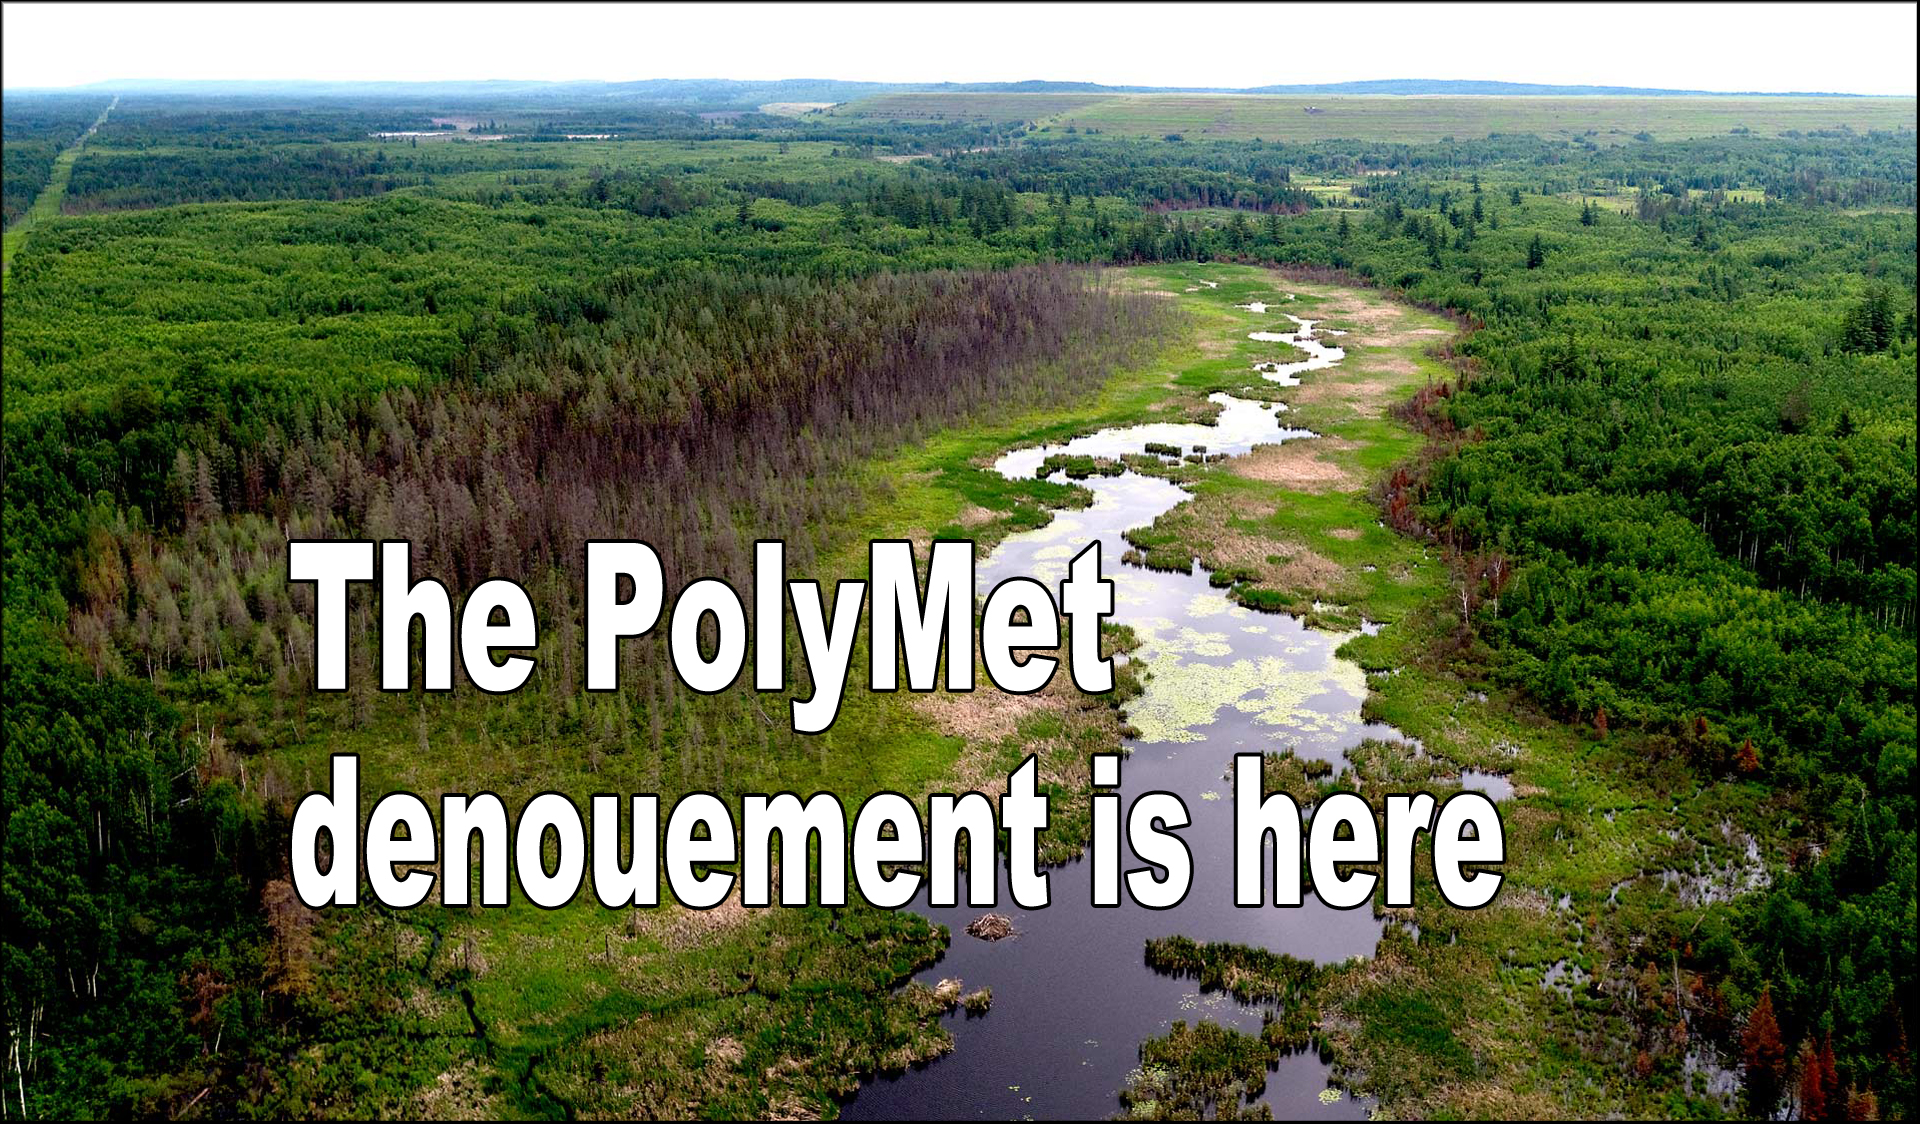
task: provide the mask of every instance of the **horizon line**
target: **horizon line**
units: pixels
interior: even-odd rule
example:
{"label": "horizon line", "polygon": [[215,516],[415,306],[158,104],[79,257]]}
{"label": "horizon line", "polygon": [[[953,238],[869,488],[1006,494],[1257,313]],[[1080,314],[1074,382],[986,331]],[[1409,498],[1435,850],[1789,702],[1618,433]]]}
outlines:
{"label": "horizon line", "polygon": [[[195,78],[149,76],[100,79],[62,85],[0,86],[0,90],[18,93],[46,93],[109,90],[115,87],[164,84],[222,86],[282,86],[473,85],[510,84],[531,86],[620,85],[647,83],[734,83],[742,85],[811,82],[887,87],[994,86],[1046,85],[1095,87],[1116,93],[1206,93],[1284,96],[1285,89],[1323,90],[1329,87],[1407,83],[1508,86],[1593,91],[1559,96],[1602,96],[1638,93],[1663,96],[1849,98],[1916,98],[1920,93],[1872,93],[1802,90],[1710,90],[1678,87],[1520,81],[1507,79],[1369,78],[1303,83],[1274,83],[1261,86],[1161,86],[1068,79],[954,80],[897,81],[806,76],[770,78],[701,77],[693,78],[634,77],[515,78],[511,77],[464,78]],[[1023,91],[982,91],[1014,94]]]}

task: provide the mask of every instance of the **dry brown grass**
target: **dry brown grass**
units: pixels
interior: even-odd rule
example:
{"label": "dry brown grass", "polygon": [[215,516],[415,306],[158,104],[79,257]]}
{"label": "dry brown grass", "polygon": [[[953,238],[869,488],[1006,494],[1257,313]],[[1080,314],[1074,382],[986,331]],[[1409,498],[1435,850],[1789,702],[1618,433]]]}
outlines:
{"label": "dry brown grass", "polygon": [[[1108,707],[1087,707],[1087,697],[1074,686],[1066,670],[1067,656],[1064,648],[1034,651],[1033,656],[1059,659],[1060,668],[1044,690],[1028,695],[1009,694],[994,687],[982,668],[976,668],[975,690],[963,693],[941,691],[912,697],[910,705],[944,735],[962,739],[966,744],[938,791],[979,792],[995,799],[1006,791],[1005,765],[1009,740],[1018,738],[1020,724],[1030,716],[1050,712],[1060,716],[1060,736],[1023,741],[1016,750],[1038,754],[1041,779],[1073,784],[1076,767],[1069,750],[1074,732],[1087,722],[1115,722]],[[1089,765],[1081,759],[1076,772],[1084,774]]]}
{"label": "dry brown grass", "polygon": [[1013,734],[1021,718],[1041,710],[1058,707],[1060,699],[1048,699],[1045,693],[1033,695],[1010,695],[986,684],[970,693],[938,693],[917,697],[914,701],[915,709],[930,720],[941,733],[970,741],[995,741]]}
{"label": "dry brown grass", "polygon": [[[675,951],[708,943],[763,918],[767,911],[745,907],[742,900],[743,882],[737,878],[728,897],[710,909],[698,910],[669,905],[629,911],[626,924],[626,936],[650,938]],[[769,876],[775,895],[779,893],[780,871],[778,863],[770,863]],[[616,958],[621,950],[614,948]]]}
{"label": "dry brown grass", "polygon": [[969,529],[983,525],[992,521],[998,516],[995,512],[977,505],[969,504],[962,508],[956,517],[955,521],[960,527]]}
{"label": "dry brown grass", "polygon": [[419,1118],[431,1120],[485,1120],[500,1119],[506,1110],[497,1097],[485,1091],[490,1076],[474,1061],[468,1060],[443,1073],[414,1095],[414,1108]]}
{"label": "dry brown grass", "polygon": [[1183,542],[1196,545],[1203,564],[1209,570],[1232,568],[1254,571],[1260,586],[1291,590],[1318,600],[1342,601],[1350,576],[1346,568],[1297,541],[1274,538],[1237,529],[1235,525],[1261,521],[1275,514],[1279,498],[1270,503],[1249,503],[1244,496],[1230,498],[1203,494],[1162,516],[1154,526],[1173,530]]}
{"label": "dry brown grass", "polygon": [[1428,339],[1447,336],[1448,330],[1418,325],[1412,309],[1381,300],[1371,300],[1351,290],[1314,288],[1300,284],[1301,292],[1310,291],[1323,299],[1316,313],[1347,334],[1330,339],[1347,350],[1349,357],[1336,368],[1307,377],[1290,398],[1297,408],[1339,406],[1362,418],[1382,417],[1390,406],[1404,395],[1404,386],[1420,369],[1411,354]]}
{"label": "dry brown grass", "polygon": [[1106,271],[1102,275],[1102,280],[1116,291],[1165,297],[1171,299],[1178,295],[1172,290],[1160,285],[1153,279],[1136,271],[1123,269]]}
{"label": "dry brown grass", "polygon": [[1359,488],[1363,482],[1354,472],[1326,458],[1323,454],[1348,451],[1356,446],[1342,439],[1324,437],[1258,446],[1250,453],[1227,462],[1229,470],[1245,478],[1281,485],[1291,490],[1305,492],[1351,491]]}

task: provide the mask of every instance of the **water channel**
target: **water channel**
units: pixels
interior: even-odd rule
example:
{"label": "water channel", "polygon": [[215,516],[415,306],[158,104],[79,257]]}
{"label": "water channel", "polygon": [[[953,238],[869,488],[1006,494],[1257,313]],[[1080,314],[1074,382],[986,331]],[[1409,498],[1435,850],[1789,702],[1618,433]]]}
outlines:
{"label": "water channel", "polygon": [[[1130,472],[1080,481],[1095,497],[1087,509],[1058,512],[1051,525],[1004,539],[979,569],[981,589],[1018,574],[1056,585],[1071,558],[1090,542],[1101,542],[1103,570],[1116,582],[1116,621],[1132,626],[1141,644],[1132,655],[1149,670],[1145,693],[1125,708],[1140,736],[1128,742],[1120,789],[1123,809],[1136,794],[1163,789],[1181,796],[1194,822],[1181,833],[1195,859],[1193,887],[1179,907],[1159,913],[1133,904],[1095,910],[1091,905],[1091,866],[1085,859],[1050,869],[1050,906],[1030,912],[1013,907],[1004,867],[997,868],[999,911],[1012,919],[1017,935],[997,942],[978,941],[963,930],[982,910],[967,907],[963,872],[959,908],[929,908],[924,896],[911,907],[952,930],[952,944],[942,959],[918,975],[928,984],[950,976],[993,991],[993,1007],[985,1016],[949,1015],[955,1050],[928,1065],[872,1078],[842,1110],[846,1118],[1099,1118],[1113,1115],[1142,1041],[1165,1033],[1173,1021],[1210,1019],[1256,1033],[1263,1010],[1149,969],[1143,959],[1146,939],[1181,934],[1203,941],[1243,943],[1327,964],[1374,953],[1383,925],[1366,909],[1334,911],[1310,895],[1300,908],[1241,909],[1232,904],[1232,784],[1224,777],[1234,753],[1287,750],[1345,768],[1344,753],[1365,738],[1399,739],[1397,730],[1359,717],[1368,685],[1360,667],[1333,654],[1349,635],[1307,629],[1293,616],[1252,611],[1230,601],[1197,564],[1186,574],[1120,564],[1125,530],[1146,525],[1189,496],[1167,480]],[[1055,453],[1110,457],[1141,453],[1148,441],[1240,456],[1258,445],[1312,437],[1284,425],[1284,408],[1218,393],[1217,425],[1162,423],[1105,430],[1061,444],[1010,451],[995,466],[1008,477],[1030,477]],[[1328,1087],[1328,1066],[1314,1053],[1284,1056],[1262,1095],[1277,1117],[1359,1118],[1369,1106]],[[1310,321],[1291,316],[1295,332],[1249,332],[1254,340],[1286,344],[1306,354],[1303,361],[1260,363],[1262,377],[1288,386],[1345,358]],[[1141,864],[1123,849],[1122,870]],[[1265,304],[1242,308],[1260,318]]]}

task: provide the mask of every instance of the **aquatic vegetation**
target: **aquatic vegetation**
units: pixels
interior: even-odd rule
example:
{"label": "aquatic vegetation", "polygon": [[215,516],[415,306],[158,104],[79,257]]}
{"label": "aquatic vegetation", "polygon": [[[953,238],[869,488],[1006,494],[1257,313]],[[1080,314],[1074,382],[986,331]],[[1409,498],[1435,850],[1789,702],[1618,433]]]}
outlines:
{"label": "aquatic vegetation", "polygon": [[1246,1102],[1259,1095],[1265,1086],[1267,1052],[1257,1037],[1206,1020],[1190,1024],[1177,1020],[1168,1035],[1140,1045],[1141,1066],[1130,1073],[1119,1095],[1130,1119],[1237,1118],[1249,1115]]}
{"label": "aquatic vegetation", "polygon": [[1291,737],[1303,744],[1335,746],[1354,728],[1352,723],[1309,703],[1332,694],[1358,700],[1366,695],[1365,672],[1345,661],[1334,661],[1324,670],[1301,670],[1280,656],[1237,659],[1224,665],[1194,662],[1187,657],[1231,654],[1232,647],[1208,634],[1185,629],[1170,637],[1144,629],[1139,657],[1154,672],[1141,696],[1128,705],[1128,720],[1141,730],[1142,742],[1195,742],[1223,708],[1232,707],[1273,730],[1274,737]]}

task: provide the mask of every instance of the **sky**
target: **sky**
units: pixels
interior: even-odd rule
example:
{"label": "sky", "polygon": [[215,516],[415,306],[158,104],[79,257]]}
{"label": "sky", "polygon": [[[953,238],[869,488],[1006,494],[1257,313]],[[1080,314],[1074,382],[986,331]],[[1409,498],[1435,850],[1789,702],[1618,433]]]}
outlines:
{"label": "sky", "polygon": [[370,80],[736,78],[824,78],[893,82],[1058,80],[1123,85],[1238,87],[1392,78],[1466,79],[1744,91],[1825,91],[1912,96],[1916,89],[1916,4],[1571,5],[1045,5],[442,5],[131,5],[25,2],[4,4],[4,87],[67,86],[128,78]]}

